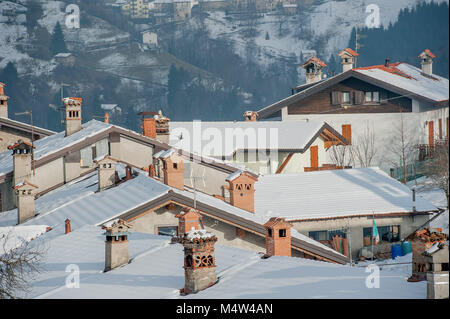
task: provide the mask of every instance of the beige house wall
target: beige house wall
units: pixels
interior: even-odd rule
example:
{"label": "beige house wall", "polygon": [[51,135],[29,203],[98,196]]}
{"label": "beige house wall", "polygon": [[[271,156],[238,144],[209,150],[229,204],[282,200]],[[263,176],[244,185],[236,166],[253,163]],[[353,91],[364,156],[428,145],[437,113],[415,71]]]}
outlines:
{"label": "beige house wall", "polygon": [[[30,138],[28,137],[32,134],[27,135],[27,134],[12,133],[14,132],[7,131],[3,128],[1,129],[0,130],[0,153],[2,153],[6,151],[8,151],[7,147],[12,144],[16,142],[20,139],[25,140],[23,141],[31,142]],[[12,150],[11,153],[12,155]]]}
{"label": "beige house wall", "polygon": [[[350,230],[352,257],[354,258],[359,256],[359,250],[364,247],[363,242],[363,228],[372,227],[373,223],[372,217],[352,217],[354,218],[335,219],[316,221],[304,221],[292,222],[293,228],[304,235],[309,236],[310,231],[339,230],[349,226]],[[412,217],[408,216],[398,217],[376,217],[375,220],[377,227],[386,226],[400,225],[400,239],[405,238],[419,227],[423,225],[429,218],[428,214]]]}
{"label": "beige house wall", "polygon": [[[153,148],[131,140],[121,135],[120,140],[120,152],[118,158],[124,162],[129,163],[138,167],[143,168],[148,167],[152,162]],[[116,158],[118,151],[115,143],[111,143],[111,155]]]}

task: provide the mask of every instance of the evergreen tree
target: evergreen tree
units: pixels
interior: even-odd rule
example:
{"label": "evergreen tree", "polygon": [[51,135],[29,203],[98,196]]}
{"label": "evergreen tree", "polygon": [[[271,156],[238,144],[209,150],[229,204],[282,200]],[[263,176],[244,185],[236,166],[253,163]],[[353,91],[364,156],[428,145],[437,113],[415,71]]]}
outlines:
{"label": "evergreen tree", "polygon": [[54,29],[51,40],[51,50],[54,55],[58,54],[59,53],[67,52],[67,50],[61,26],[58,21]]}

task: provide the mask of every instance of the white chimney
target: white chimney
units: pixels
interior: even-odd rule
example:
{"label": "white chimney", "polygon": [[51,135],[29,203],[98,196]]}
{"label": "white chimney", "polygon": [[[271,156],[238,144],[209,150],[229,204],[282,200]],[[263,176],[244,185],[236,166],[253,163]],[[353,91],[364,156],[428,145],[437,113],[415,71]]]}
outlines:
{"label": "white chimney", "polygon": [[356,58],[359,54],[353,50],[349,48],[347,48],[343,50],[337,55],[341,58],[341,63],[343,68],[343,72],[345,72],[354,68],[356,64]]}
{"label": "white chimney", "polygon": [[431,76],[433,73],[432,67],[433,65],[433,58],[435,58],[435,55],[428,49],[426,49],[418,56],[421,60],[421,68],[423,73]]}

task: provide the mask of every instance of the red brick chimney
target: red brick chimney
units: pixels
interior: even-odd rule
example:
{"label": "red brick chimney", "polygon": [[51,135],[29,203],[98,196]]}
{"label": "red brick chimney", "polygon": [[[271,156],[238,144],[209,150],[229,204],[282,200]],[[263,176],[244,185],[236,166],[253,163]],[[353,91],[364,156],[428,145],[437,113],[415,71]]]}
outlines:
{"label": "red brick chimney", "polygon": [[266,229],[266,256],[291,256],[291,232],[290,230],[292,226],[290,223],[286,222],[284,218],[273,217],[267,222],[263,225]]}
{"label": "red brick chimney", "polygon": [[156,121],[154,117],[154,116],[159,114],[155,112],[141,112],[137,114],[142,116],[142,125],[141,127],[143,131],[142,132],[143,135],[150,138],[156,139],[157,135],[156,134]]}
{"label": "red brick chimney", "polygon": [[110,117],[108,113],[105,113],[104,118],[104,122],[108,124],[109,123],[109,119]]}
{"label": "red brick chimney", "polygon": [[164,183],[169,186],[183,190],[184,190],[184,173],[183,160],[181,156],[177,154],[175,150],[171,149],[162,153],[160,157],[163,162],[163,167]]}
{"label": "red brick chimney", "polygon": [[70,219],[66,219],[65,222],[65,234],[67,234],[71,232],[71,228]]}
{"label": "red brick chimney", "polygon": [[193,229],[198,230],[203,228],[202,225],[201,219],[202,217],[198,212],[193,209],[188,209],[177,215],[175,217],[179,219],[178,234],[180,236],[182,236]]}
{"label": "red brick chimney", "polygon": [[227,177],[226,181],[229,181],[230,204],[236,207],[252,212],[254,212],[254,185],[257,180],[257,178],[245,172],[239,170],[239,171],[233,173]]}

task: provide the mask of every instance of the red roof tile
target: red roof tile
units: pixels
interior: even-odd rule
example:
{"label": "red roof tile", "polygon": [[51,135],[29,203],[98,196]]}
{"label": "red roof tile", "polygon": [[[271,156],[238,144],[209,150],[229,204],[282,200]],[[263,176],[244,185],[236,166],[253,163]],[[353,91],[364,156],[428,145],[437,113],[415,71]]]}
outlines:
{"label": "red roof tile", "polygon": [[398,62],[397,62],[395,63],[389,64],[389,66],[382,65],[378,65],[365,67],[356,68],[353,70],[364,70],[377,69],[404,77],[410,79],[414,79],[414,78],[406,74],[397,68],[398,65],[402,63]]}
{"label": "red roof tile", "polygon": [[359,55],[358,53],[353,50],[349,48],[347,48],[343,50],[337,55],[341,55],[344,51],[355,57]]}
{"label": "red roof tile", "polygon": [[311,63],[317,64],[323,67],[324,67],[328,66],[322,61],[316,57],[311,57],[310,59],[301,65],[301,67],[303,67]]}

